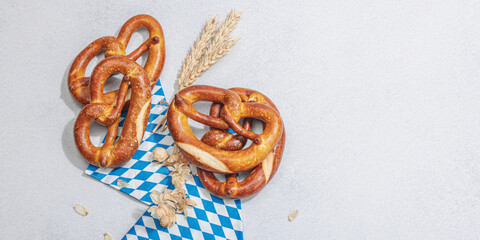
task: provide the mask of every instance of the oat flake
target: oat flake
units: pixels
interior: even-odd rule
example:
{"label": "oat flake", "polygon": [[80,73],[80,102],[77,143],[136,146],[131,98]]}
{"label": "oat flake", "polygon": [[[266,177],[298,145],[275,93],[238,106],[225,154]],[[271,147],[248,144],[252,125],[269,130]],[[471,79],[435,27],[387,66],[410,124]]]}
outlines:
{"label": "oat flake", "polygon": [[75,204],[74,207],[75,212],[80,215],[83,216],[87,216],[88,214],[88,210],[83,206],[79,204]]}
{"label": "oat flake", "polygon": [[291,223],[296,218],[298,214],[298,210],[296,210],[292,212],[288,215],[288,219]]}

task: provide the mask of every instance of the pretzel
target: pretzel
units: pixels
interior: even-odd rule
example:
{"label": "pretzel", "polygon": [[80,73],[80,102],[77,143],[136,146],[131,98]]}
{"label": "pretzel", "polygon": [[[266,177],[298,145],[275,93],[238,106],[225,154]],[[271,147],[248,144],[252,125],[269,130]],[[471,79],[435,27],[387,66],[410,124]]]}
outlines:
{"label": "pretzel", "polygon": [[[212,172],[197,168],[197,172],[200,180],[205,188],[215,195],[230,198],[244,198],[256,194],[272,179],[280,164],[283,152],[285,140],[285,131],[283,131],[282,137],[275,147],[262,162],[261,164],[254,168],[244,180],[240,182],[237,181],[237,174],[227,174],[225,182],[219,181]],[[242,149],[246,143],[246,139],[239,135],[233,135],[225,131],[212,129],[202,137],[202,141],[209,145],[225,150],[233,151]],[[273,102],[261,93],[247,89],[235,88],[231,90],[240,95],[243,101],[253,101],[266,104],[278,111]],[[220,112],[221,104],[212,104],[210,112],[210,116],[218,116]],[[244,119],[244,128],[250,131],[251,119]]]}
{"label": "pretzel", "polygon": [[[74,136],[76,144],[81,154],[86,158],[87,162],[100,167],[117,167],[123,164],[132,157],[140,144],[147,124],[150,111],[151,93],[149,78],[146,71],[137,63],[125,57],[114,56],[102,60],[93,70],[90,87],[90,92],[91,102],[84,107],[78,116],[74,126]],[[105,95],[103,91],[104,84],[109,76],[117,72],[124,74],[124,78],[118,91],[115,106],[106,101]],[[108,126],[108,130],[105,142],[102,147],[96,147],[91,143],[90,136],[90,125],[93,120]],[[131,94],[130,103],[121,134],[116,141],[118,124],[122,108],[125,104],[125,100],[129,91],[129,83],[130,83]]]}
{"label": "pretzel", "polygon": [[[278,112],[273,108],[265,104],[255,102],[251,102],[247,99],[243,102],[242,97],[233,91],[209,86],[196,85],[184,89],[176,94],[167,114],[168,127],[172,136],[180,150],[189,161],[206,170],[217,173],[233,173],[247,171],[257,166],[264,160],[280,139],[283,132],[283,124]],[[225,130],[230,128],[238,134],[252,140],[253,144],[245,149],[234,151],[227,151],[213,147],[197,139],[188,124],[188,118],[212,127]],[[198,101],[210,101],[223,104],[223,107],[220,112],[220,117],[210,116],[200,113],[194,109],[193,103]],[[237,123],[241,118],[256,118],[262,120],[265,124],[264,130],[260,135],[245,129]],[[255,93],[252,98],[258,97]]]}
{"label": "pretzel", "polygon": [[[165,57],[165,50],[163,32],[161,25],[152,17],[148,15],[138,15],[129,19],[122,27],[117,38],[110,36],[100,38],[94,41],[83,50],[79,54],[74,61],[70,69],[68,83],[69,89],[72,95],[83,105],[90,103],[89,88],[90,77],[85,77],[85,70],[90,61],[103,50],[105,50],[105,58],[113,56],[125,56],[134,61],[136,61],[144,52],[148,51],[148,57],[144,68],[147,73],[151,88],[155,85],[163,68]],[[142,26],[149,31],[149,38],[134,51],[127,55],[125,51],[127,45],[133,33]],[[118,91],[113,91],[103,95],[104,103],[112,105],[115,104],[118,95]],[[130,98],[128,93],[126,99],[127,105]]]}

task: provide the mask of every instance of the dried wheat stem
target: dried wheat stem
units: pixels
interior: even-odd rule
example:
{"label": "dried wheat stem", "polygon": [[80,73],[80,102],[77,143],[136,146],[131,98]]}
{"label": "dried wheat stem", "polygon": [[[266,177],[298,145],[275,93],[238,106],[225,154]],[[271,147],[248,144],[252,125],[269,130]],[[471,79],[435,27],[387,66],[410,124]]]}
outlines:
{"label": "dried wheat stem", "polygon": [[[158,128],[162,127],[163,129],[162,125],[163,127],[165,122],[166,124],[166,118],[167,120],[166,116],[168,115],[164,115],[160,121],[157,125],[153,130],[153,132],[155,132],[159,129]],[[165,130],[161,130],[162,132]]]}
{"label": "dried wheat stem", "polygon": [[160,128],[161,133],[162,132],[165,131],[167,126],[166,125],[167,115],[164,115],[160,121],[157,125],[153,130],[153,132],[155,132]]}
{"label": "dried wheat stem", "polygon": [[166,130],[167,128],[167,124],[166,126],[167,122],[166,119],[162,124],[161,129],[160,129],[162,132]]}

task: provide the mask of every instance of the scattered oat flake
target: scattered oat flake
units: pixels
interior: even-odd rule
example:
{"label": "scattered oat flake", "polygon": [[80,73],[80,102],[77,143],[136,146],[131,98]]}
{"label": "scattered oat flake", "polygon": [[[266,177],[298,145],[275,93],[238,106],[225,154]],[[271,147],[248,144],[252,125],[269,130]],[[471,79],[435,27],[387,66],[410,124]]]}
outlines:
{"label": "scattered oat flake", "polygon": [[104,233],[104,239],[107,240],[113,240],[113,236],[109,233]]}
{"label": "scattered oat flake", "polygon": [[117,180],[117,186],[121,187],[119,188],[124,188],[129,186],[128,182],[127,182],[123,180]]}
{"label": "scattered oat flake", "polygon": [[288,219],[291,223],[296,218],[298,214],[298,210],[296,210],[292,212],[288,215]]}
{"label": "scattered oat flake", "polygon": [[83,206],[79,204],[75,204],[74,207],[75,212],[80,215],[83,216],[87,216],[88,214],[88,210]]}

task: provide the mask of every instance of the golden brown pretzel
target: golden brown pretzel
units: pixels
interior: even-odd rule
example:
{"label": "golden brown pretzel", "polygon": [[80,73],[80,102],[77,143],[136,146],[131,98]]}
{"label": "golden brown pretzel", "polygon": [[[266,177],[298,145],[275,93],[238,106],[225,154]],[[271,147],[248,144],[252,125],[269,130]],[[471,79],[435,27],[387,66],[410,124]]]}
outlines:
{"label": "golden brown pretzel", "polygon": [[[244,198],[256,194],[272,179],[280,164],[283,152],[285,140],[285,131],[283,131],[282,137],[273,150],[268,155],[264,161],[250,172],[250,174],[243,181],[238,182],[236,173],[226,175],[226,182],[220,182],[212,172],[197,168],[198,175],[204,187],[215,195],[230,198]],[[229,140],[234,139],[242,136],[238,135],[232,136],[232,134],[225,131],[217,130],[213,129],[205,134],[201,140],[212,146],[226,150],[240,150],[246,143],[245,139],[240,139],[236,141]],[[243,101],[253,101],[266,104],[278,111],[272,101],[262,94],[252,90],[239,88],[229,89],[240,95]],[[210,112],[210,116],[218,116],[221,105],[213,103]],[[244,129],[249,130],[250,126],[250,122],[245,119]],[[237,144],[233,145],[230,142],[237,142]]]}
{"label": "golden brown pretzel", "polygon": [[[74,128],[74,135],[76,144],[80,152],[86,159],[91,164],[101,167],[117,167],[123,164],[132,157],[140,144],[147,124],[150,111],[151,93],[149,78],[145,70],[135,62],[125,57],[119,57],[115,56],[104,59],[93,70],[90,88],[91,103],[87,104],[82,110],[78,116]],[[105,101],[103,90],[103,86],[109,76],[117,72],[124,74],[124,78],[118,91],[118,96],[115,107]],[[90,136],[90,125],[93,120],[108,126],[108,131],[106,139],[102,147],[96,147],[91,143]],[[129,89],[129,82],[131,86],[131,96],[130,103],[120,137],[115,141],[120,114],[122,108],[125,103],[126,96]]]}
{"label": "golden brown pretzel", "polygon": [[[281,138],[283,131],[283,124],[278,112],[273,108],[265,104],[254,102],[243,101],[239,95],[233,91],[209,86],[196,85],[184,89],[177,94],[169,108],[167,120],[170,132],[181,152],[185,155],[187,159],[201,168],[217,173],[230,173],[247,171],[255,167],[263,161]],[[187,117],[215,128],[222,129],[226,129],[231,128],[238,134],[252,140],[253,144],[245,149],[234,151],[226,151],[208,145],[197,139],[189,126]],[[200,113],[194,109],[193,103],[198,101],[209,101],[224,104],[219,117],[208,116]],[[237,122],[243,118],[254,118],[262,120],[265,124],[264,131],[260,134],[256,134],[243,128]]]}
{"label": "golden brown pretzel", "polygon": [[[148,57],[144,69],[146,70],[151,88],[155,85],[163,68],[165,57],[165,50],[163,32],[161,25],[152,17],[148,15],[138,15],[129,19],[122,27],[117,38],[111,36],[99,38],[86,47],[75,59],[70,69],[68,84],[71,93],[81,104],[86,104],[90,103],[89,92],[89,87],[90,77],[85,77],[85,70],[90,61],[99,53],[105,49],[105,58],[112,56],[126,56],[125,50],[132,34],[138,29],[142,27],[146,28],[150,34],[149,39],[142,44],[135,50],[126,57],[134,61],[138,59],[144,52],[148,51]],[[104,95],[104,103],[112,105],[116,102],[118,91],[113,91]],[[130,97],[128,92],[126,101],[128,102]]]}

